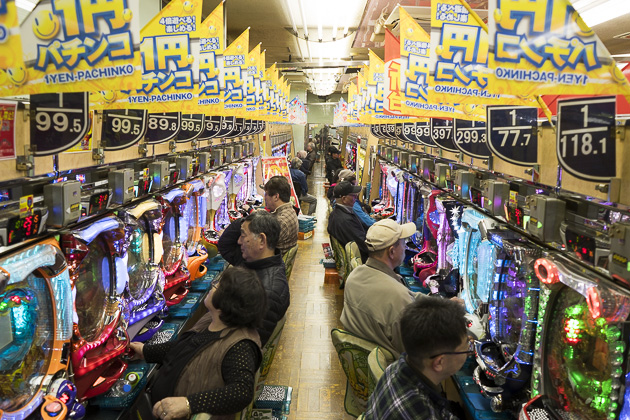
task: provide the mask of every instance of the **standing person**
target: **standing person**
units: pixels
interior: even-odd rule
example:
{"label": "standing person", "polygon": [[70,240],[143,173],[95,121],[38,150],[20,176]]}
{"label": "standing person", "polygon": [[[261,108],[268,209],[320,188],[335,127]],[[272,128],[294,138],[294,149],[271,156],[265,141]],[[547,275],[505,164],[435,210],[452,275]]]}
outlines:
{"label": "standing person", "polygon": [[314,214],[316,210],[317,204],[317,198],[309,194],[308,193],[308,187],[306,177],[302,171],[296,168],[302,167],[302,161],[296,157],[291,160],[290,174],[294,182],[298,182],[301,187],[301,194],[299,200],[309,204],[309,210],[307,214],[309,216]]}
{"label": "standing person", "polygon": [[336,185],[334,189],[334,195],[336,204],[329,216],[327,231],[332,236],[344,247],[349,242],[354,241],[357,245],[360,251],[363,263],[367,260],[368,250],[365,243],[366,233],[359,219],[353,211],[352,207],[357,198],[358,193],[362,190],[360,186],[355,186],[348,182],[344,181]]}
{"label": "standing person", "polygon": [[217,246],[220,253],[227,262],[236,266],[243,266],[253,270],[258,274],[267,295],[268,309],[259,332],[262,345],[265,345],[279,321],[285,314],[290,302],[290,295],[285,266],[280,253],[276,249],[281,227],[277,219],[274,215],[263,210],[255,211],[245,218],[237,219],[228,226],[219,239]]}
{"label": "standing person", "polygon": [[446,399],[440,383],[457,372],[465,362],[468,355],[473,354],[467,335],[464,307],[456,302],[435,297],[428,297],[420,301],[415,301],[404,309],[400,322],[405,353],[387,368],[369,398],[364,416],[366,420],[388,419],[392,420],[415,419],[442,420],[456,420],[465,418],[464,412],[459,405]]}
{"label": "standing person", "polygon": [[340,159],[340,152],[335,146],[330,146],[328,149],[328,155],[325,162],[326,177],[329,183],[333,183],[334,179],[334,175],[336,171],[343,169],[343,166]]}
{"label": "standing person", "polygon": [[254,271],[243,268],[230,267],[214,280],[204,303],[209,311],[189,331],[185,332],[174,341],[151,345],[137,342],[129,343],[136,359],[143,359],[150,363],[160,363],[161,367],[150,388],[153,416],[162,420],[190,418],[191,414],[208,413],[217,416],[232,416],[247,407],[254,397],[255,376],[262,360],[260,336],[255,328],[259,325],[266,311],[266,295],[260,280]]}

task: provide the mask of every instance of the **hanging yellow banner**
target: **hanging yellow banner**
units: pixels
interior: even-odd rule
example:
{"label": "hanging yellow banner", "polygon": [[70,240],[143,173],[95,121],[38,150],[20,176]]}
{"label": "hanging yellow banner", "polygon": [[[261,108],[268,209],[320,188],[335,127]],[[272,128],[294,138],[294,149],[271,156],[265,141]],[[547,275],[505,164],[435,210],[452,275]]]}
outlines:
{"label": "hanging yellow banner", "polygon": [[522,98],[513,94],[508,90],[497,93],[490,93],[487,89],[488,81],[491,71],[488,67],[488,38],[487,27],[476,13],[465,4],[464,0],[442,0],[431,2],[431,36],[430,79],[434,83],[429,87],[428,102],[437,103],[507,104],[537,106],[535,98]]}
{"label": "hanging yellow banner", "polygon": [[376,115],[383,115],[384,80],[384,62],[371,50],[369,50],[369,68],[367,82],[367,106],[369,110],[371,121],[371,123],[375,123]]}
{"label": "hanging yellow banner", "polygon": [[257,118],[260,119],[266,115],[265,87],[265,79],[266,57],[266,50],[263,50],[260,55],[259,72],[259,85],[257,88],[256,96],[257,112]]}
{"label": "hanging yellow banner", "polygon": [[202,113],[206,115],[217,116],[224,115],[223,98],[220,79],[221,75],[220,64],[225,46],[225,38],[224,9],[222,1],[204,21],[199,30],[199,37],[197,50],[199,55],[199,78],[196,87],[196,101],[197,109],[187,109],[187,112],[194,113]]}
{"label": "hanging yellow banner", "polygon": [[[40,1],[20,25],[21,48],[18,49],[13,31],[2,51],[2,60],[8,68],[6,75],[0,82],[0,96],[27,94],[93,91],[100,90],[116,90],[134,88],[140,83],[140,63],[139,4],[138,0],[96,2],[89,0],[69,1]],[[15,28],[15,2],[4,2],[0,9],[6,9],[5,18],[8,24]]]}
{"label": "hanging yellow banner", "polygon": [[351,125],[355,125],[359,124],[358,117],[358,109],[357,102],[358,98],[357,91],[357,86],[353,80],[348,87],[348,111],[347,122]]}
{"label": "hanging yellow banner", "polygon": [[21,47],[21,39],[19,31],[17,8],[13,0],[0,1],[0,88],[11,82],[9,78],[14,77],[11,71],[5,73],[5,70],[14,68],[21,63],[22,50]]}
{"label": "hanging yellow banner", "polygon": [[[141,83],[129,91],[121,92],[114,90],[100,90],[90,94],[90,108],[95,109],[145,109],[151,112],[169,112],[175,110],[190,110],[193,103],[195,83],[198,79],[198,54],[194,54],[192,42],[197,43],[201,19],[201,2],[192,2],[185,0],[173,0],[150,21],[141,30],[142,41],[140,47],[142,58],[142,72]],[[186,101],[191,103],[185,106]]]}
{"label": "hanging yellow banner", "polygon": [[245,115],[245,93],[246,89],[245,82],[245,78],[247,71],[247,57],[249,49],[249,27],[231,44],[224,50],[223,65],[223,72],[224,107],[226,114],[243,118]]}
{"label": "hanging yellow banner", "polygon": [[260,73],[259,71],[261,59],[261,44],[259,43],[253,50],[249,52],[247,60],[247,70],[245,82],[246,88],[246,104],[247,118],[255,119],[258,115],[258,110],[257,97],[260,90]]}
{"label": "hanging yellow banner", "polygon": [[630,99],[630,86],[605,47],[591,28],[587,26],[568,0],[489,0],[489,46],[491,54],[488,66],[495,72],[489,83],[489,90],[493,92],[503,92],[508,91],[520,96],[552,94],[591,94],[595,95],[614,94],[622,94]]}
{"label": "hanging yellow banner", "polygon": [[429,36],[413,17],[400,6],[400,32],[401,36],[400,43],[401,65],[400,75],[401,109],[404,114],[419,117],[456,118],[470,120],[485,121],[485,107],[480,105],[468,104],[434,103],[429,101],[429,86],[433,83],[429,72],[430,64],[431,43]]}

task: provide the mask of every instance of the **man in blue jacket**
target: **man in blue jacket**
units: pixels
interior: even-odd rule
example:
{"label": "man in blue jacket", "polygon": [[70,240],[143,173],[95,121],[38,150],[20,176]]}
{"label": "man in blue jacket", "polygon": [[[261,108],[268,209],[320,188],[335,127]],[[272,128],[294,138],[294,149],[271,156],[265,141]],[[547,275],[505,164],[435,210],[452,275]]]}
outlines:
{"label": "man in blue jacket", "polygon": [[309,204],[309,207],[307,215],[312,215],[315,213],[317,205],[317,198],[309,194],[308,193],[308,187],[306,177],[304,173],[299,169],[297,169],[301,167],[302,163],[301,159],[294,157],[291,161],[290,174],[292,179],[294,183],[298,183],[301,188],[301,193],[298,200]]}

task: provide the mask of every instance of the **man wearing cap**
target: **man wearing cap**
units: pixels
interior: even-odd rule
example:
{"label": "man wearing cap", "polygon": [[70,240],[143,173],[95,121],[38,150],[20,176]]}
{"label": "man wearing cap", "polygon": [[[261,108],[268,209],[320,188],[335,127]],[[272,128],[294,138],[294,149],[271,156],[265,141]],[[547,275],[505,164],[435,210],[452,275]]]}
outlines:
{"label": "man wearing cap", "polygon": [[356,186],[346,181],[337,184],[334,189],[334,195],[336,204],[329,216],[328,225],[328,233],[336,239],[343,246],[352,241],[356,243],[360,251],[363,263],[367,260],[368,252],[365,242],[365,230],[358,217],[354,212],[352,208],[357,198],[358,193],[362,190],[360,186]]}
{"label": "man wearing cap", "polygon": [[326,159],[325,163],[326,173],[326,177],[329,183],[334,183],[334,175],[336,171],[342,169],[343,166],[340,160],[340,151],[334,146],[330,146],[328,149],[329,156]]}
{"label": "man wearing cap", "polygon": [[386,348],[397,358],[404,350],[399,323],[400,315],[404,308],[416,299],[425,296],[410,291],[403,283],[401,277],[393,271],[405,260],[405,241],[417,231],[414,222],[401,225],[390,219],[385,219],[377,222],[368,229],[365,241],[369,256],[366,263],[354,269],[347,278],[344,293],[344,306],[340,320],[346,330]]}

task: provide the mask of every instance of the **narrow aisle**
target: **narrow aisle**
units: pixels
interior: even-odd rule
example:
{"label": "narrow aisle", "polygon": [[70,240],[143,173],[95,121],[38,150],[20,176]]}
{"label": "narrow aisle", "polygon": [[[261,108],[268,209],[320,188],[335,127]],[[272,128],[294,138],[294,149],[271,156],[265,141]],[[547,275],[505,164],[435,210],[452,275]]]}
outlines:
{"label": "narrow aisle", "polygon": [[330,243],[326,230],[327,224],[327,200],[324,196],[324,177],[321,163],[317,163],[314,172],[308,179],[310,193],[318,198],[316,229],[312,238],[300,241],[296,259],[290,279],[291,303],[287,313],[287,319],[272,366],[265,383],[292,386],[293,392],[289,420],[336,419],[354,419],[344,411],[344,402],[346,379],[331,341],[330,332],[332,328],[341,327],[339,320],[343,304],[343,290],[339,289],[338,284],[324,284],[324,267],[319,262],[323,258],[322,243]]}

